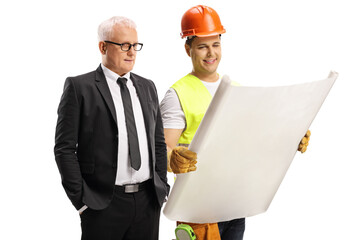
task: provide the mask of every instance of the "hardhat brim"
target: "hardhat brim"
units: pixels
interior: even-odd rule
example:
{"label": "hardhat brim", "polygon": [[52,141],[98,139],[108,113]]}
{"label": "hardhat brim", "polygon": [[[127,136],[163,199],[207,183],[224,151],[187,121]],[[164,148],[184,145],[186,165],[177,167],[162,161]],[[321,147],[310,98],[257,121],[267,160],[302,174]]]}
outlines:
{"label": "hardhat brim", "polygon": [[201,37],[207,37],[219,35],[227,32],[225,31],[227,30],[223,29],[222,30],[210,32],[198,33],[181,34],[181,36],[182,38],[194,36]]}

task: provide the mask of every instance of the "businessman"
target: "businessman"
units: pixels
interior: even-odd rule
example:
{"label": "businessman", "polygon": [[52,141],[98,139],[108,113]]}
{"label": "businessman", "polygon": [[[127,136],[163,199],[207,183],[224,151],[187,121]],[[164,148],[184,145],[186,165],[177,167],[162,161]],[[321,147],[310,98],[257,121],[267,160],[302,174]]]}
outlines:
{"label": "businessman", "polygon": [[161,207],[169,191],[166,174],[167,170],[167,157],[166,146],[163,133],[163,128],[156,89],[153,82],[131,72],[134,66],[137,52],[142,49],[143,44],[138,42],[136,26],[132,20],[124,17],[113,17],[101,23],[98,29],[99,47],[102,58],[102,62],[96,70],[82,75],[67,78],[59,106],[54,149],[56,162],[60,172],[63,186],[71,202],[79,212],[81,218],[82,240],[158,239],[159,220]]}

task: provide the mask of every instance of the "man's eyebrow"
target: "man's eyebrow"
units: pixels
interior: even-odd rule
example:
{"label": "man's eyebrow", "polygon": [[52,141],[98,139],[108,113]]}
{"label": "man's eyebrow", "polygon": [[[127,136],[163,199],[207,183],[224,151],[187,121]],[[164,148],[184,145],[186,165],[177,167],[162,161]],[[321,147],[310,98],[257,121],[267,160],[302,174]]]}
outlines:
{"label": "man's eyebrow", "polygon": [[199,44],[195,46],[200,47],[206,46],[204,47],[216,44],[221,44],[221,42],[219,41],[217,41],[210,44],[206,43],[199,43]]}

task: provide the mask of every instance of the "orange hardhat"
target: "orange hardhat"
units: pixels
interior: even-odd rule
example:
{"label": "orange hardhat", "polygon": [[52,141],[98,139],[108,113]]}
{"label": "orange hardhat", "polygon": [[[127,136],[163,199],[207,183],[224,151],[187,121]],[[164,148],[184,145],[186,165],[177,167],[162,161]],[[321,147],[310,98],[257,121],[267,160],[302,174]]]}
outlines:
{"label": "orange hardhat", "polygon": [[198,5],[189,9],[183,16],[181,21],[181,25],[182,33],[180,34],[182,38],[189,36],[207,37],[208,36],[218,35],[226,32],[224,28],[221,23],[219,16],[215,10],[207,6],[202,5]]}

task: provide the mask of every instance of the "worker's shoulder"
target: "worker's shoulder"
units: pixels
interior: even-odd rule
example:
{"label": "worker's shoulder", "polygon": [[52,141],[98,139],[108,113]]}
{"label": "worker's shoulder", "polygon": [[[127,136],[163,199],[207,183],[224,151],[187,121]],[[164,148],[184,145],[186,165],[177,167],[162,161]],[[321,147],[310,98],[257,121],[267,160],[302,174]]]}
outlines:
{"label": "worker's shoulder", "polygon": [[180,91],[184,90],[185,91],[190,91],[191,89],[196,90],[198,89],[200,83],[201,84],[202,84],[200,79],[195,76],[191,74],[188,74],[186,75],[174,83],[171,87],[172,88],[176,90],[177,92]]}
{"label": "worker's shoulder", "polygon": [[188,80],[191,76],[192,75],[188,74],[179,79],[175,82],[173,83],[172,87],[176,86],[180,86],[184,84],[184,82],[188,81]]}

